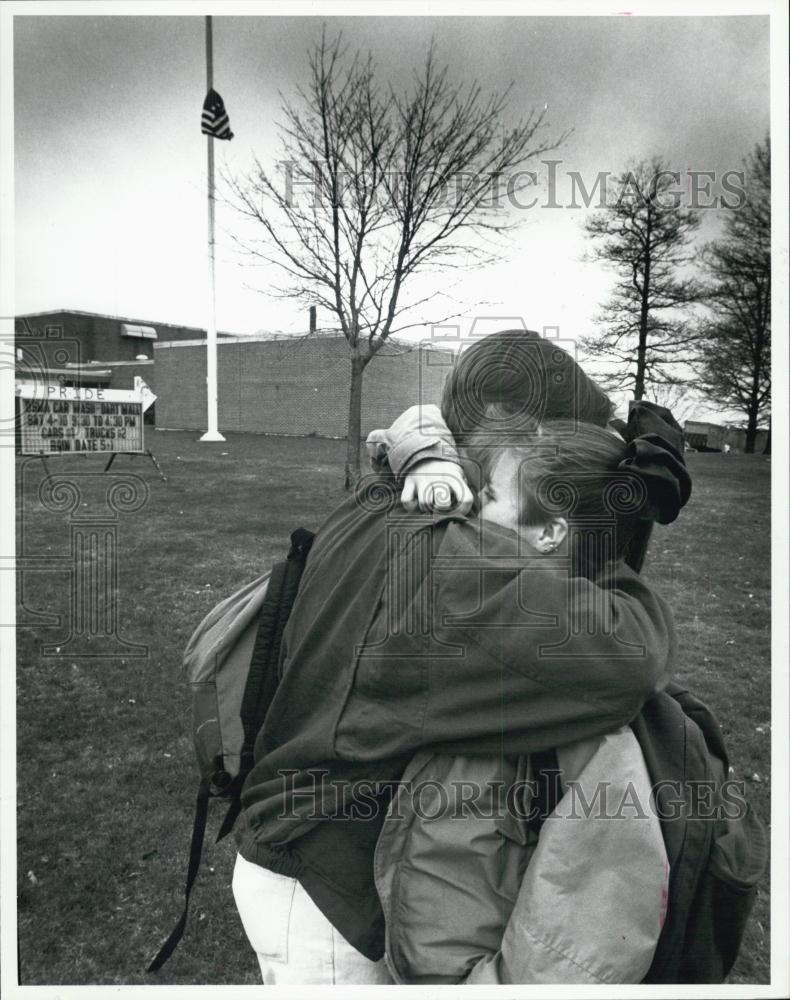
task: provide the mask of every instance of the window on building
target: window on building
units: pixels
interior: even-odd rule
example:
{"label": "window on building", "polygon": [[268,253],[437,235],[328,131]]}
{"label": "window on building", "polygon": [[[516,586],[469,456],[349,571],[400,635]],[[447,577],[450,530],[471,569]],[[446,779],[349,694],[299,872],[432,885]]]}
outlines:
{"label": "window on building", "polygon": [[155,328],[138,324],[121,323],[121,335],[125,337],[135,338],[136,339],[141,338],[145,341],[157,340],[157,332]]}

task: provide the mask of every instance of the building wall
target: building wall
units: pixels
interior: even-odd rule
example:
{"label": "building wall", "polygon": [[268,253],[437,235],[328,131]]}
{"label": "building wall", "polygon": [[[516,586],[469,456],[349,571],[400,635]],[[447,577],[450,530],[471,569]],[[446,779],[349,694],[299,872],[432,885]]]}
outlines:
{"label": "building wall", "polygon": [[62,310],[17,317],[15,321],[16,344],[29,359],[31,364],[62,368],[66,364],[84,364],[91,361],[109,362],[114,361],[134,361],[138,354],[146,354],[149,359],[153,357],[153,339],[124,337],[121,332],[123,322],[153,327],[157,332],[159,340],[168,341],[190,340],[205,338],[205,331],[194,328],[136,319]]}
{"label": "building wall", "polygon": [[[722,439],[722,445],[727,442],[733,450],[742,452],[746,444],[746,430],[742,428],[727,428]],[[761,453],[767,444],[768,433],[767,429],[757,430],[754,448],[755,453]]]}
{"label": "building wall", "polygon": [[[350,363],[345,339],[321,337],[270,341],[252,338],[218,345],[218,421],[220,430],[334,437],[346,435]],[[406,350],[399,345],[387,345],[366,369],[363,381],[362,432],[388,424],[407,406],[419,401],[439,403],[442,385],[454,357],[446,352]],[[159,343],[155,349],[156,391],[156,425],[162,428],[199,430],[206,427],[206,353],[204,344]]]}
{"label": "building wall", "polygon": [[140,376],[151,390],[155,392],[155,365],[153,361],[130,364],[109,364],[105,366],[111,370],[111,378],[107,388],[130,390],[134,388],[134,380],[136,376]]}
{"label": "building wall", "polygon": [[[696,448],[707,448],[721,451],[726,443],[734,451],[742,452],[746,444],[746,430],[742,428],[688,420],[684,424],[684,435],[689,446]],[[762,452],[767,442],[768,433],[767,429],[761,429],[757,431],[754,449],[756,453]]]}

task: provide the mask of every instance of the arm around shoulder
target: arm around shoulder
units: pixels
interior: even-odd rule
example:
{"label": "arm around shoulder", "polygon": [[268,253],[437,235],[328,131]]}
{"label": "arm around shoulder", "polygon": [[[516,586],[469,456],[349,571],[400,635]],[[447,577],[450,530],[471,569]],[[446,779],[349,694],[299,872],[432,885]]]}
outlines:
{"label": "arm around shoulder", "polygon": [[[371,759],[429,747],[455,753],[530,753],[608,732],[628,723],[652,695],[667,683],[674,659],[675,645],[671,616],[665,602],[624,565],[613,568],[598,581],[570,577],[558,570],[512,572],[492,564],[490,573],[465,568],[455,559],[420,601],[431,601],[433,627],[420,635],[398,625],[398,608],[382,606],[381,622],[389,622],[384,660],[368,660],[363,654],[340,724],[338,750],[350,759]],[[407,618],[414,608],[402,609]]]}

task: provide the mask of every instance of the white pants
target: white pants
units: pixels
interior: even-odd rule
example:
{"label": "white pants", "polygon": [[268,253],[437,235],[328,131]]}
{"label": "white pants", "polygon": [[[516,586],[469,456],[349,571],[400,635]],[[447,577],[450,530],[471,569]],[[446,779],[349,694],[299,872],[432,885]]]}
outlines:
{"label": "white pants", "polygon": [[296,879],[277,874],[245,860],[241,855],[237,855],[232,884],[235,901],[246,933],[259,961],[264,985],[393,984],[383,959],[377,962],[370,961],[348,943],[321,912]]}

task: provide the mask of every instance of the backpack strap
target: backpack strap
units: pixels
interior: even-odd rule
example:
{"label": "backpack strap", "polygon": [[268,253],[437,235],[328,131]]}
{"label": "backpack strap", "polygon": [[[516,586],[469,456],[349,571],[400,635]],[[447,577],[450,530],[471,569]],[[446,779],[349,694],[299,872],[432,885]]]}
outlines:
{"label": "backpack strap", "polygon": [[148,973],[158,971],[171,955],[181,939],[186,925],[189,902],[200,864],[208,811],[210,792],[208,780],[203,779],[199,785],[192,836],[191,840],[183,911],[176,925],[147,969]]}
{"label": "backpack strap", "polygon": [[[692,795],[695,784],[713,781],[716,775],[711,766],[711,747],[725,753],[718,725],[710,711],[678,685],[673,683],[649,700],[631,723],[631,727],[640,745],[654,789],[655,801],[670,867],[667,914],[650,968],[642,982],[648,984],[685,982],[681,972],[689,918],[705,873],[713,842],[714,823],[694,814]],[[697,720],[707,727],[703,732]]]}
{"label": "backpack strap", "polygon": [[[272,571],[265,600],[261,612],[258,631],[240,711],[244,735],[235,799],[240,795],[242,785],[253,764],[255,742],[279,682],[281,653],[283,635],[293,607],[314,535],[303,527],[291,534],[291,548],[285,561],[276,565]],[[225,833],[232,828],[232,822]]]}
{"label": "backpack strap", "polygon": [[280,680],[279,669],[283,634],[296,598],[301,578],[315,534],[302,527],[291,534],[291,546],[286,560],[275,565],[271,572],[266,595],[260,614],[258,628],[240,710],[244,739],[241,751],[239,773],[225,792],[230,798],[230,804],[216,838],[217,843],[231,832],[241,810],[241,788],[254,763],[254,744]]}
{"label": "backpack strap", "polygon": [[241,811],[241,787],[254,762],[254,743],[279,682],[279,668],[283,634],[293,606],[314,534],[301,527],[291,534],[291,547],[285,561],[275,565],[271,571],[266,595],[260,614],[258,628],[240,711],[244,735],[238,774],[226,791],[230,799],[230,804],[216,838],[216,844],[231,832]]}
{"label": "backpack strap", "polygon": [[[274,565],[260,614],[256,638],[240,711],[244,734],[239,773],[220,793],[230,797],[230,804],[216,839],[217,843],[230,833],[241,810],[241,791],[243,783],[253,764],[254,743],[279,682],[279,665],[283,633],[296,597],[299,584],[315,534],[301,527],[291,534],[291,546],[286,560]],[[157,972],[174,951],[184,933],[190,898],[199,868],[206,828],[209,799],[215,794],[208,780],[203,779],[199,787],[190,849],[183,910],[180,919],[148,968],[148,972]]]}
{"label": "backpack strap", "polygon": [[237,794],[234,794],[219,830],[215,842],[218,843],[226,837],[232,830],[241,811],[241,806],[240,787]]}
{"label": "backpack strap", "polygon": [[532,767],[532,774],[535,785],[535,793],[532,801],[527,828],[539,835],[543,824],[548,817],[554,810],[562,796],[561,777],[556,750],[550,749],[533,752],[530,756]]}
{"label": "backpack strap", "polygon": [[701,701],[693,695],[685,688],[674,682],[667,685],[666,691],[681,707],[686,717],[692,719],[701,731],[709,752],[722,763],[725,778],[729,769],[729,760],[720,725],[712,711]]}

